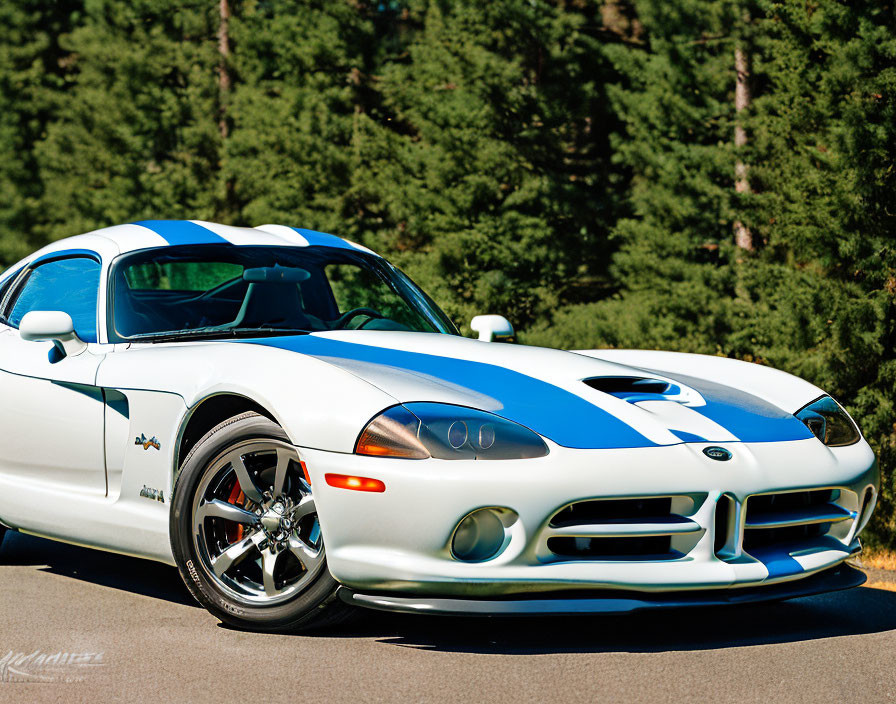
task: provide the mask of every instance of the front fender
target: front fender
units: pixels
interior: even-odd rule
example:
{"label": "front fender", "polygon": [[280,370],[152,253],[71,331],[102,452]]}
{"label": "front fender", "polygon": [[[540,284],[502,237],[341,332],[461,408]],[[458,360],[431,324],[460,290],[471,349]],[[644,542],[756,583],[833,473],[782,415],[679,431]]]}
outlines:
{"label": "front fender", "polygon": [[173,393],[182,397],[187,408],[192,408],[208,397],[220,394],[233,394],[245,397],[269,411],[286,432],[291,442],[299,446],[338,452],[352,453],[359,432],[370,419],[385,408],[398,402],[393,397],[350,373],[318,359],[280,349],[258,345],[213,342],[142,346],[112,353],[101,363],[96,385],[119,390],[141,390]]}

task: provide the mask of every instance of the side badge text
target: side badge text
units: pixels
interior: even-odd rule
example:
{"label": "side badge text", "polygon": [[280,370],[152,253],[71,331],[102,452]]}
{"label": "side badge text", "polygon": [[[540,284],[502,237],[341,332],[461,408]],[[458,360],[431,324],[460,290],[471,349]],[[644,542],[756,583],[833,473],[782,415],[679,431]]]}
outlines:
{"label": "side badge text", "polygon": [[165,503],[164,495],[163,491],[147,487],[145,484],[140,491],[139,496],[147,498],[163,503]]}

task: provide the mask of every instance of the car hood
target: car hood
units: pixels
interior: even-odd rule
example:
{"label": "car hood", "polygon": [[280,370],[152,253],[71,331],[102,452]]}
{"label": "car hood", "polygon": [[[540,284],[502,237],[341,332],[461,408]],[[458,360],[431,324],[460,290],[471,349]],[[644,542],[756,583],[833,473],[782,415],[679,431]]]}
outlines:
{"label": "car hood", "polygon": [[787,410],[753,394],[717,382],[679,374],[672,375],[559,350],[516,345],[487,343],[449,335],[399,332],[347,331],[241,341],[287,350],[319,359],[342,369],[379,388],[400,403],[423,401],[457,404],[488,411],[525,426],[560,445],[575,448],[624,448],[668,445],[686,442],[759,442],[801,440],[813,437],[806,427]]}

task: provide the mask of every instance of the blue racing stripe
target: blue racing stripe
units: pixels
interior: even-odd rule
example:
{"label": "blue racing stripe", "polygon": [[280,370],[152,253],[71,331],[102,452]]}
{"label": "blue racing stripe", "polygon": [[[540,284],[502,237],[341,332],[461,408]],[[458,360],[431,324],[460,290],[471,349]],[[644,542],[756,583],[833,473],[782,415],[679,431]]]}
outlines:
{"label": "blue racing stripe", "polygon": [[706,402],[705,406],[691,408],[731,432],[742,442],[779,442],[810,439],[814,436],[807,426],[793,415],[756,396],[731,387],[704,380],[676,375],[674,379],[692,387],[702,395]]}
{"label": "blue racing stripe", "polygon": [[304,237],[308,241],[310,246],[323,246],[327,247],[348,249],[358,251],[356,247],[353,246],[346,241],[339,237],[334,235],[301,228],[290,228]]}
{"label": "blue racing stripe", "polygon": [[175,220],[146,220],[133,223],[147,228],[164,238],[171,245],[212,244],[226,243],[226,240],[205,227],[189,221]]}
{"label": "blue racing stripe", "polygon": [[701,436],[683,431],[674,429],[670,429],[671,432],[684,442],[689,443],[704,443],[709,442],[707,439]]}
{"label": "blue racing stripe", "polygon": [[[616,417],[582,398],[559,387],[518,372],[490,364],[420,353],[356,344],[314,335],[253,339],[240,341],[287,350],[327,360],[348,360],[384,366],[426,375],[468,389],[477,396],[484,394],[498,401],[501,407],[496,409],[484,409],[527,427],[565,447],[588,449],[653,447],[657,445]],[[408,400],[425,401],[429,399],[420,398]]]}
{"label": "blue racing stripe", "polygon": [[[671,379],[698,392],[706,402],[704,406],[687,406],[692,410],[710,419],[734,435],[740,442],[778,442],[810,439],[815,436],[802,422],[793,415],[756,396],[734,388],[702,379],[659,371],[653,371],[659,375]],[[711,442],[718,442],[719,438],[705,438]],[[685,439],[679,431],[673,430],[680,438]]]}
{"label": "blue racing stripe", "polygon": [[754,548],[748,553],[753,557],[763,563],[766,567],[768,571],[768,578],[775,578],[793,575],[803,572],[803,569],[799,562],[791,556],[787,550],[778,546],[761,548]]}

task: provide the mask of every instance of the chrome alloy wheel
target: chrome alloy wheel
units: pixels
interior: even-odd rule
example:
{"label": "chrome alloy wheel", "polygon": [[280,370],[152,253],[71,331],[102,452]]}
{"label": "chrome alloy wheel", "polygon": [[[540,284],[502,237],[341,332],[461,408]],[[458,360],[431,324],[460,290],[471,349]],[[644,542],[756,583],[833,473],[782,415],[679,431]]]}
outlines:
{"label": "chrome alloy wheel", "polygon": [[268,606],[288,600],[311,583],[324,564],[324,550],[314,499],[294,448],[278,439],[249,440],[229,449],[210,463],[194,496],[192,507],[193,543],[205,574],[234,599],[254,605]]}

